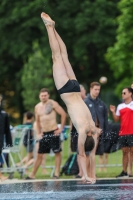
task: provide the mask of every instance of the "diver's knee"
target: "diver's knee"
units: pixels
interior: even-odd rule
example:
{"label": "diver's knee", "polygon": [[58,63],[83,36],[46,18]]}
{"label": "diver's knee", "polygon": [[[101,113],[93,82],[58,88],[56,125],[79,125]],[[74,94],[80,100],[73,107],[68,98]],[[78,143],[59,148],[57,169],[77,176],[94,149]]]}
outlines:
{"label": "diver's knee", "polygon": [[61,54],[59,53],[52,53],[52,58],[53,62],[57,62],[56,61],[61,59]]}

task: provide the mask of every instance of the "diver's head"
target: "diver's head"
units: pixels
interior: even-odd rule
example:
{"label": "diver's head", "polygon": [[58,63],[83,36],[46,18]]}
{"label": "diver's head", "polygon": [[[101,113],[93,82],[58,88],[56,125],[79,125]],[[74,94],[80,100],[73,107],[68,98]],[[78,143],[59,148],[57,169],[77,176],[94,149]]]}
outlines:
{"label": "diver's head", "polygon": [[85,147],[85,152],[92,151],[93,147],[94,149],[95,144],[94,140],[92,136],[87,136],[84,147]]}

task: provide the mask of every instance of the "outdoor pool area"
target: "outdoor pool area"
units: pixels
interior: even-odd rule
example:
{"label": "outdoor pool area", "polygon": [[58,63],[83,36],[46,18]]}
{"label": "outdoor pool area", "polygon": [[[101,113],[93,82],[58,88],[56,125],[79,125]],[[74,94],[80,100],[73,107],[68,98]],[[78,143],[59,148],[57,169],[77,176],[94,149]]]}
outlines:
{"label": "outdoor pool area", "polygon": [[129,200],[133,199],[133,179],[114,179],[106,180],[108,179],[104,179],[102,180],[97,180],[97,183],[92,185],[83,183],[82,181],[78,180],[59,180],[54,181],[52,180],[44,181],[38,182],[40,181],[31,182],[15,183],[11,183],[5,184],[7,183],[0,184],[0,199],[7,200],[29,200],[33,199],[38,200],[111,200],[115,199],[120,200]]}

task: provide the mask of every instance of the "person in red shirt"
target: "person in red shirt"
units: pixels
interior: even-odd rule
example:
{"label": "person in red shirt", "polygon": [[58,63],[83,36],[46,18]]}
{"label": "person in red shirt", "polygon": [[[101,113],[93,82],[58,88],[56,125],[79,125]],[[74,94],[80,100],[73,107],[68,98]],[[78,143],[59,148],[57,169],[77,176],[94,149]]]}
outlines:
{"label": "person in red shirt", "polygon": [[113,116],[113,117],[116,122],[120,120],[120,124],[119,139],[119,144],[122,150],[123,156],[122,160],[123,170],[116,178],[123,177],[132,177],[132,174],[127,175],[127,168],[129,163],[129,159],[130,157],[130,161],[133,162],[133,98],[132,100],[133,94],[133,89],[128,87],[127,87],[122,90],[122,98],[124,102],[118,105],[117,110],[116,110],[115,106],[111,105],[110,106],[110,111],[112,112]]}

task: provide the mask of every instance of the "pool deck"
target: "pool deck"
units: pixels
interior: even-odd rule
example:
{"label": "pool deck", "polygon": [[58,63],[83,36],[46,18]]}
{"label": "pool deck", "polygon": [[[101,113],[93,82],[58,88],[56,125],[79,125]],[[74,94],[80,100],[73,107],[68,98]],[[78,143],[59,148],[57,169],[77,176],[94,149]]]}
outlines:
{"label": "pool deck", "polygon": [[133,178],[124,178],[120,179],[112,178],[99,178],[95,184],[89,184],[84,182],[80,179],[38,179],[32,180],[12,179],[1,182],[0,183],[0,199],[3,200],[32,200],[30,199],[39,200],[93,200],[115,200],[113,199],[122,200],[133,200]]}
{"label": "pool deck", "polygon": [[[70,179],[35,179],[31,180],[17,179],[13,178],[15,179],[8,179],[4,181],[0,181],[0,184],[8,184],[21,183],[36,182],[42,182],[57,181],[62,181],[60,182],[65,181],[83,181],[80,179],[74,179],[76,178]],[[133,179],[133,177],[130,177],[126,178],[97,178],[97,181],[101,181],[104,180],[102,181],[115,180],[124,180],[122,179],[128,180]]]}

